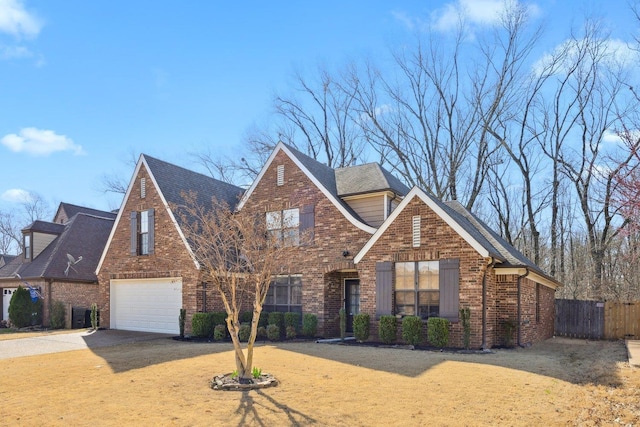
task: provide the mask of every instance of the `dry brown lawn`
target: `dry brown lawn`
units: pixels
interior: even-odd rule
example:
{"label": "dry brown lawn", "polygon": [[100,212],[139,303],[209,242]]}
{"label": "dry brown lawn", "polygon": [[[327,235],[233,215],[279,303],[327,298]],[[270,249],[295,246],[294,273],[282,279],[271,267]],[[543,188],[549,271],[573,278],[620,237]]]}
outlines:
{"label": "dry brown lawn", "polygon": [[0,425],[179,425],[281,426],[286,425],[359,426],[388,425],[640,425],[640,370],[627,365],[624,345],[620,342],[592,342],[556,338],[526,349],[496,351],[490,354],[465,354],[307,343],[259,344],[255,351],[255,366],[275,375],[281,382],[277,387],[248,392],[214,391],[208,385],[213,375],[232,371],[234,363],[230,344],[202,343],[184,343],[167,339],[46,355],[0,360]]}

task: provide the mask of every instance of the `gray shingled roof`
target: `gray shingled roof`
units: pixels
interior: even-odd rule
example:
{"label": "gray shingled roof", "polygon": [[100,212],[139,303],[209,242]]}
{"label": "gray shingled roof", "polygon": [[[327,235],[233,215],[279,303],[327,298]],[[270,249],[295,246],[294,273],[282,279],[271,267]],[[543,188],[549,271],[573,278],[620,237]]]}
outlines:
{"label": "gray shingled roof", "polygon": [[352,195],[390,190],[397,194],[404,196],[411,190],[397,178],[377,163],[368,163],[362,165],[352,166],[336,169],[335,173],[338,196],[342,197]]}
{"label": "gray shingled roof", "polygon": [[36,220],[27,227],[21,231],[28,231],[44,233],[50,234],[54,234],[58,235],[64,231],[64,225],[40,220]]}
{"label": "gray shingled roof", "polygon": [[[63,227],[63,232],[47,246],[38,256],[28,263],[23,263],[20,255],[0,269],[0,279],[12,278],[18,273],[24,279],[44,278],[91,282],[97,281],[95,270],[114,223],[114,219],[80,213],[79,212],[64,225],[49,223]],[[68,277],[64,274],[68,261],[67,254],[71,254],[76,260],[82,255],[82,260],[72,267],[76,270],[69,269]]]}
{"label": "gray shingled roof", "polygon": [[103,217],[115,219],[117,215],[116,213],[95,209],[85,207],[63,202],[61,202],[56,213],[56,218],[60,211],[65,211],[66,217],[70,219],[78,213],[83,213],[96,216],[103,216]]}
{"label": "gray shingled roof", "polygon": [[147,155],[143,154],[145,160],[163,195],[168,203],[178,205],[183,205],[185,201],[183,197],[183,193],[193,192],[197,193],[197,202],[203,206],[210,206],[213,197],[220,201],[227,202],[232,209],[237,205],[244,190],[234,185],[226,183],[205,175],[163,161]]}
{"label": "gray shingled roof", "polygon": [[[547,276],[539,267],[494,231],[485,223],[466,209],[463,205],[456,201],[450,201],[443,203],[460,217],[464,219],[464,221],[457,219],[462,226],[480,242],[492,252],[499,255],[506,263],[502,266],[527,267],[542,275]],[[482,236],[482,240],[477,239],[478,236]]]}

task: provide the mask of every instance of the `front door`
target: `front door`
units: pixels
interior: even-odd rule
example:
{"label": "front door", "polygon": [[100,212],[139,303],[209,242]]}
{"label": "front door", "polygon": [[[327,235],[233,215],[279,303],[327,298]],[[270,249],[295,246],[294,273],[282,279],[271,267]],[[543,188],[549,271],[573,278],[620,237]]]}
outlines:
{"label": "front door", "polygon": [[345,309],[347,317],[346,320],[346,332],[353,332],[353,315],[359,314],[360,304],[359,279],[345,279]]}

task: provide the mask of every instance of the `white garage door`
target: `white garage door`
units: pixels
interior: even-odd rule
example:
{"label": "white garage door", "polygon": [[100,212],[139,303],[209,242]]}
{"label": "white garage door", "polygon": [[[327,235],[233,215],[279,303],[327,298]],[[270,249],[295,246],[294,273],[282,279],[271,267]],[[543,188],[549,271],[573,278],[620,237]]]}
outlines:
{"label": "white garage door", "polygon": [[125,280],[111,280],[110,287],[110,327],[114,329],[164,333],[179,334],[179,327],[178,323],[179,311],[182,306],[182,282],[180,278]]}

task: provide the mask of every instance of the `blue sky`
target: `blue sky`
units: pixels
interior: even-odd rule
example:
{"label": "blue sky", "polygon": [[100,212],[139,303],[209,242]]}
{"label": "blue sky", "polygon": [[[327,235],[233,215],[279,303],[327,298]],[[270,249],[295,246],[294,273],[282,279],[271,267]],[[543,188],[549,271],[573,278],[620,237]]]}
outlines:
{"label": "blue sky", "polygon": [[[13,209],[30,192],[38,193],[54,207],[61,201],[102,209],[119,208],[120,197],[99,192],[103,175],[121,174],[128,180],[133,168],[128,162],[133,154],[142,152],[186,167],[197,169],[188,153],[211,148],[214,152],[232,156],[241,152],[243,135],[251,125],[268,119],[272,94],[286,88],[294,69],[313,69],[320,63],[335,65],[367,55],[375,57],[387,55],[389,49],[410,39],[412,32],[428,24],[444,33],[451,27],[451,10],[464,4],[477,27],[490,22],[501,0],[412,1],[232,2],[195,1],[185,2],[154,1],[87,0],[0,0],[0,210]],[[615,37],[630,42],[632,28],[637,27],[624,0],[581,2],[562,0],[542,0],[529,3],[537,18],[547,22],[549,46],[540,47],[549,51],[568,34],[572,24],[581,22],[584,10],[604,16]]]}

